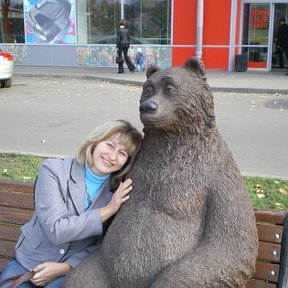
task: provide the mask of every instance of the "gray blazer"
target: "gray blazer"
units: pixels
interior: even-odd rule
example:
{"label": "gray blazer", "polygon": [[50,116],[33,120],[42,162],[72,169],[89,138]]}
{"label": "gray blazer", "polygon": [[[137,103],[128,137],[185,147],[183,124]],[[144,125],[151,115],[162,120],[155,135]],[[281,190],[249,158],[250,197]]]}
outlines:
{"label": "gray blazer", "polygon": [[84,207],[85,187],[84,172],[84,166],[79,165],[74,159],[70,158],[63,159],[58,158],[56,159],[48,159],[43,162],[39,172],[35,187],[35,211],[30,221],[21,228],[21,234],[15,248],[15,256],[18,262],[28,270],[43,262],[67,262],[70,266],[74,267],[78,264],[86,257],[96,250],[102,241],[104,228],[101,222],[99,208],[107,205],[113,195],[109,188],[109,179],[102,187],[99,195],[85,212]]}

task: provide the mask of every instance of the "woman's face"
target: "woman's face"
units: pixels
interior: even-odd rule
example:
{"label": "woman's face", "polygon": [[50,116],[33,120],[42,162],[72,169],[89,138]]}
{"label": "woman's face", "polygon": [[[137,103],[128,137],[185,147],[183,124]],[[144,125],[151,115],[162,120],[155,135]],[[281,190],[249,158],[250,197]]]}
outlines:
{"label": "woman's face", "polygon": [[100,142],[95,146],[93,154],[93,165],[91,169],[95,174],[100,176],[120,170],[128,160],[128,154],[125,146],[120,144],[117,139],[118,139],[117,134],[107,139]]}

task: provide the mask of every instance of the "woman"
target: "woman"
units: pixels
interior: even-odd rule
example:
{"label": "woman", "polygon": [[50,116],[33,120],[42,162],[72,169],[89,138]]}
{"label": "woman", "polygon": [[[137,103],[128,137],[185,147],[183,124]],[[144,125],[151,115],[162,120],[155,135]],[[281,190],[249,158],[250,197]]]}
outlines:
{"label": "woman", "polygon": [[15,255],[7,264],[0,277],[0,281],[8,277],[32,270],[36,273],[30,282],[25,282],[22,287],[34,287],[39,286],[50,287],[60,287],[64,281],[64,276],[68,273],[86,257],[95,251],[100,244],[111,218],[119,209],[121,205],[129,199],[129,193],[132,189],[132,179],[123,180],[130,168],[140,148],[142,136],[129,122],[119,120],[107,123],[94,129],[85,142],[80,148],[76,158],[66,158],[48,159],[44,161],[40,169],[35,186],[35,211],[30,221],[21,228],[21,234],[15,247]]}
{"label": "woman", "polygon": [[[135,67],[128,55],[128,50],[130,47],[130,42],[129,31],[127,27],[127,23],[125,19],[121,19],[119,23],[119,28],[117,34],[117,39],[116,48],[118,49],[120,58],[122,55],[122,50],[123,52],[125,61],[129,70],[133,73],[135,69]],[[118,63],[118,73],[124,73],[124,69],[123,62],[120,63]]]}

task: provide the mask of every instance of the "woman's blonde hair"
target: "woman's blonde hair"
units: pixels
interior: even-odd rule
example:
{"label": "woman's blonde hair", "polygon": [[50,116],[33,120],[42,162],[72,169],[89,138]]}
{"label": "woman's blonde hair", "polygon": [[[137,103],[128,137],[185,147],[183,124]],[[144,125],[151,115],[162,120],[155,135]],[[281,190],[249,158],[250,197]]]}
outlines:
{"label": "woman's blonde hair", "polygon": [[131,167],[140,148],[142,141],[142,136],[136,128],[131,125],[131,123],[125,120],[115,120],[106,123],[95,128],[88,136],[85,142],[81,145],[77,154],[76,159],[79,164],[83,165],[86,160],[90,167],[93,166],[93,155],[94,149],[98,143],[114,136],[116,136],[119,143],[125,147],[128,155],[128,159],[124,166],[120,170],[113,172],[110,181],[110,188],[113,190],[117,189],[120,183],[131,168]]}

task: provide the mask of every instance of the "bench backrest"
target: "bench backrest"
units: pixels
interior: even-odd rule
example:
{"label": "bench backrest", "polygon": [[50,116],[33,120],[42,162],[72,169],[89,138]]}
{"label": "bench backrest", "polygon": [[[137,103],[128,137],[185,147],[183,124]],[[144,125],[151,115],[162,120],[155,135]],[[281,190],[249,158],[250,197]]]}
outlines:
{"label": "bench backrest", "polygon": [[33,211],[34,207],[33,198],[33,185],[31,184],[20,183],[1,180],[0,183],[0,273],[8,260],[10,256],[12,256],[14,252],[14,247],[17,240],[20,234],[20,226],[27,222],[31,218]]}
{"label": "bench backrest", "polygon": [[255,209],[256,222],[258,230],[259,244],[258,256],[256,266],[256,271],[253,279],[248,281],[247,288],[256,288],[260,287],[267,288],[288,288],[288,213],[278,211],[270,210]]}
{"label": "bench backrest", "polygon": [[[256,271],[252,279],[248,281],[247,288],[288,288],[288,213],[271,210],[255,209],[255,213],[258,231],[259,243],[258,259],[256,265]],[[0,181],[0,272],[8,260],[13,254],[15,244],[20,234],[19,227],[28,221],[32,215],[34,207],[33,198],[33,184],[24,184],[16,182]]]}

